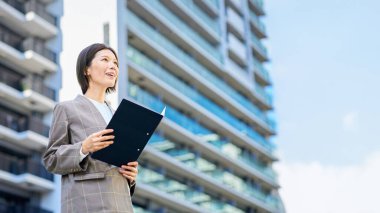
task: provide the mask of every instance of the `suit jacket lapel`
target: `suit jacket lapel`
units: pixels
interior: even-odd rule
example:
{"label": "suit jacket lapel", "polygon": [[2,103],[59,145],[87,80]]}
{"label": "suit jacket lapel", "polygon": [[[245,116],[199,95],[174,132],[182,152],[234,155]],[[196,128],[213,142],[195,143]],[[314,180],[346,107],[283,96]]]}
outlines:
{"label": "suit jacket lapel", "polygon": [[82,95],[79,95],[74,99],[79,102],[83,105],[84,109],[84,111],[89,111],[89,112],[93,118],[97,123],[97,125],[106,127],[107,125],[107,124],[104,119],[100,112],[98,110],[94,105],[92,102]]}

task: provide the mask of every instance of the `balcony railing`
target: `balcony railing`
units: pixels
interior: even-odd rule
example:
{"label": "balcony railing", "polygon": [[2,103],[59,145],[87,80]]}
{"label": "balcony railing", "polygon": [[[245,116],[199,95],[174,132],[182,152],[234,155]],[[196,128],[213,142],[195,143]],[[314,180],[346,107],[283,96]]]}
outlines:
{"label": "balcony railing", "polygon": [[54,175],[46,171],[44,167],[41,162],[33,159],[24,159],[13,156],[3,152],[0,152],[0,170],[6,171],[11,173],[17,175],[28,173],[32,174],[45,179],[52,181],[54,180]]}
{"label": "balcony railing", "polygon": [[217,88],[218,88],[237,102],[241,106],[245,108],[249,111],[258,116],[260,116],[259,114],[258,107],[240,93],[234,89],[221,78],[213,73],[193,58],[186,53],[180,48],[174,44],[169,40],[153,29],[147,24],[133,13],[128,13],[129,23],[131,27],[136,29],[154,41],[158,45],[159,45],[188,67],[195,73],[199,74],[201,76],[206,80]]}
{"label": "balcony railing", "polygon": [[149,169],[139,166],[139,180],[144,183],[164,192],[176,197],[176,198],[184,201],[193,203],[202,207],[208,209],[212,212],[229,212],[242,213],[244,212],[240,209],[227,203],[217,199],[205,193],[193,188],[188,185],[169,178],[161,174]]}
{"label": "balcony railing", "polygon": [[41,119],[34,117],[30,117],[28,120],[28,124],[26,129],[23,131],[30,130],[36,132],[47,137],[49,136],[49,130],[50,130],[49,126],[45,125],[42,121]]}
{"label": "balcony railing", "polygon": [[[163,102],[149,93],[136,86],[135,84],[129,83],[130,87],[129,90],[129,94],[132,98],[150,108],[155,111],[161,111],[166,105],[166,117],[174,122],[179,125],[186,128],[187,130],[200,137],[210,135],[216,135],[216,133],[208,129],[198,122],[182,113],[173,108],[166,103]],[[251,129],[246,129],[244,133],[251,138],[269,152],[272,152],[274,148],[274,145],[268,141],[263,137],[256,132]]]}
{"label": "balcony railing", "polygon": [[249,11],[251,20],[260,32],[264,35],[265,35],[266,30],[265,26],[257,16],[256,14],[255,14],[251,11]]}
{"label": "balcony railing", "polygon": [[44,40],[33,37],[29,37],[23,41],[23,51],[32,50],[40,54],[45,57],[54,62],[57,62],[57,58],[56,53],[46,48]]}
{"label": "balcony railing", "polygon": [[257,12],[261,15],[264,15],[264,9],[263,0],[250,0],[250,1],[254,7]]}
{"label": "balcony railing", "polygon": [[[256,184],[253,184],[232,173],[228,171],[224,168],[198,155],[193,150],[181,147],[174,142],[160,136],[154,135],[149,142],[152,146],[176,159],[180,161],[193,169],[199,170],[200,173],[206,174],[216,180],[220,181],[224,185],[226,185],[236,191],[258,199],[265,202],[273,198],[271,195],[262,191],[260,186]],[[169,143],[174,144],[169,148],[163,149],[159,149],[160,146],[164,147]]]}
{"label": "balcony railing", "polygon": [[50,50],[45,47],[45,41],[41,39],[35,37],[31,37],[25,38],[12,31],[11,29],[5,26],[0,24],[0,41],[1,41],[14,48],[22,52],[29,50],[32,50],[52,61],[57,63],[57,57],[56,53]]}
{"label": "balcony railing", "polygon": [[[210,112],[226,122],[231,125],[239,131],[246,133],[251,137],[255,137],[254,139],[260,138],[261,141],[265,139],[257,133],[247,124],[241,121],[235,117],[226,110],[207,98],[202,94],[190,87],[182,81],[173,75],[168,71],[158,65],[134,48],[130,46],[128,49],[127,54],[129,59],[146,70],[152,74],[156,76],[169,85],[175,86],[174,90],[175,89],[179,91],[189,97],[195,102]],[[256,115],[266,123],[267,119],[263,113],[257,109]]]}
{"label": "balcony railing", "polygon": [[17,10],[24,14],[28,13],[29,12],[34,12],[41,17],[50,23],[54,25],[56,25],[57,19],[56,17],[46,11],[46,5],[43,4],[37,0],[31,0],[23,2],[18,0],[2,0],[6,3],[13,7]]}
{"label": "balcony railing", "polygon": [[259,62],[256,58],[253,58],[252,62],[253,68],[261,77],[262,78],[267,82],[270,83],[271,81],[270,82],[270,77],[268,72],[262,64],[263,63]]}
{"label": "balcony railing", "polygon": [[20,51],[21,51],[24,38],[16,33],[12,31],[12,30],[5,26],[0,23],[0,41],[5,43],[10,46]]}
{"label": "balcony railing", "polygon": [[33,131],[46,137],[48,137],[49,133],[49,126],[45,125],[42,121],[41,119],[34,117],[28,117],[21,115],[17,115],[9,110],[2,108],[0,108],[0,125],[2,125],[11,129],[18,132],[21,132],[29,130]]}
{"label": "balcony railing", "polygon": [[16,72],[12,71],[6,67],[0,64],[0,82],[4,83],[9,86],[15,89],[20,91],[22,90],[21,81],[22,80],[24,76]]}
{"label": "balcony railing", "polygon": [[[272,97],[265,89],[266,88],[261,87],[259,84],[255,83],[255,90],[264,101],[265,99],[265,102],[270,104],[271,106],[273,102]],[[268,121],[269,123],[269,118]]]}
{"label": "balcony railing", "polygon": [[160,2],[161,1],[155,0],[145,0],[142,2],[145,2],[156,10],[163,16],[165,17],[168,22],[170,22],[183,33],[184,36],[187,36],[200,46],[200,47],[211,55],[216,59],[221,62],[222,62],[222,57],[220,52],[217,48],[213,46],[206,40],[189,26],[182,20],[175,15]]}
{"label": "balcony railing", "polygon": [[268,54],[267,55],[267,50],[266,48],[262,43],[256,36],[255,34],[251,33],[250,38],[251,36],[251,41],[257,49],[257,51],[261,56],[262,57],[265,59],[267,58]]}
{"label": "balcony railing", "polygon": [[46,86],[41,79],[42,78],[35,78],[34,76],[25,78],[23,75],[19,74],[0,64],[0,82],[4,83],[9,86],[17,90],[22,91],[27,90],[25,89],[30,89],[43,95],[53,100],[56,100],[56,94],[55,90]]}
{"label": "balcony railing", "polygon": [[40,207],[29,204],[15,203],[6,203],[6,201],[2,202],[1,200],[0,203],[0,212],[3,213],[53,213],[53,212],[40,208]]}
{"label": "balcony railing", "polygon": [[214,20],[211,18],[194,3],[193,0],[178,0],[177,3],[181,4],[188,9],[189,12],[195,14],[193,15],[199,18],[199,20],[200,20],[209,27],[212,27],[210,28],[219,35],[220,34],[220,30],[218,21]]}

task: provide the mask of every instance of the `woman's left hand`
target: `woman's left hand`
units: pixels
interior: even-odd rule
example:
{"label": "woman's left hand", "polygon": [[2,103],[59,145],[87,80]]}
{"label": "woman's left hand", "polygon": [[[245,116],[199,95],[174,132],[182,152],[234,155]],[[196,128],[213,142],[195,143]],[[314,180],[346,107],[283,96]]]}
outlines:
{"label": "woman's left hand", "polygon": [[120,169],[119,170],[120,173],[132,183],[132,182],[136,181],[137,176],[138,172],[137,166],[138,168],[138,162],[136,161],[133,162],[130,162],[126,165],[122,165]]}

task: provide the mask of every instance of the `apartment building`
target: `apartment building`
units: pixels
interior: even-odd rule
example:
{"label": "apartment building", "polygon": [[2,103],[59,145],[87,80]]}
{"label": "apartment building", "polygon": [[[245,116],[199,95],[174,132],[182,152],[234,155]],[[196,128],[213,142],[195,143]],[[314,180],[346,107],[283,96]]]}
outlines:
{"label": "apartment building", "polygon": [[50,120],[52,110],[58,98],[58,91],[60,87],[60,65],[58,56],[61,50],[61,33],[59,25],[59,20],[62,14],[62,0],[0,0],[0,7],[0,212],[9,213],[45,213],[57,211],[59,207],[51,205],[57,191],[58,179],[44,169],[41,160],[41,155],[47,145]]}

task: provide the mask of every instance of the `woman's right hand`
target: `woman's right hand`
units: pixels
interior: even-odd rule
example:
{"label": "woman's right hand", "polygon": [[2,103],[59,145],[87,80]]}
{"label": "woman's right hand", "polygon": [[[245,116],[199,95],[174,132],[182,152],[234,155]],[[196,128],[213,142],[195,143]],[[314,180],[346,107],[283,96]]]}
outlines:
{"label": "woman's right hand", "polygon": [[82,152],[87,155],[88,153],[92,153],[105,148],[112,144],[113,144],[114,135],[105,135],[113,132],[113,129],[106,129],[92,134],[85,139],[82,143]]}

